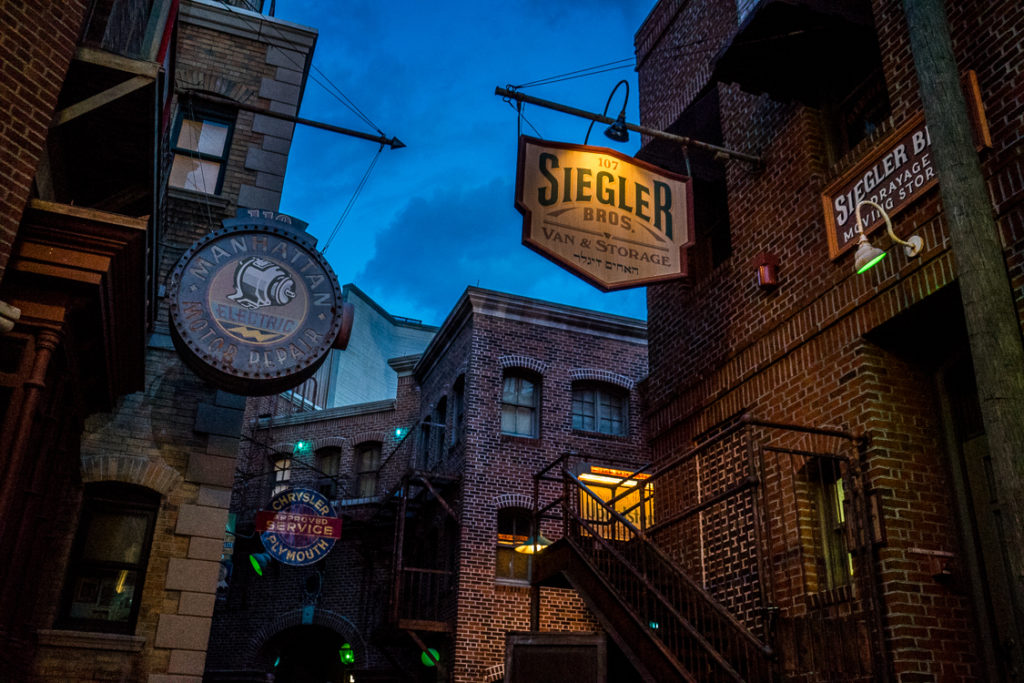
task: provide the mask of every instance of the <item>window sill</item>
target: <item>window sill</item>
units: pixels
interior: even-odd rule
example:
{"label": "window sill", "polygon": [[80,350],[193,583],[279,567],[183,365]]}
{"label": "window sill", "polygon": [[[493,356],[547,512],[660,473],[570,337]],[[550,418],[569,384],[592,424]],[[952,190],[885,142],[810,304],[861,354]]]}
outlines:
{"label": "window sill", "polygon": [[824,606],[846,602],[852,600],[852,587],[849,585],[838,586],[838,587],[817,592],[808,595],[808,604],[813,608],[819,608]]}
{"label": "window sill", "polygon": [[167,185],[167,196],[171,198],[210,205],[222,209],[226,209],[229,204],[228,198],[218,195],[213,195],[202,192]]}
{"label": "window sill", "polygon": [[573,428],[571,433],[575,436],[605,440],[612,440],[626,442],[630,441],[630,435],[624,435],[608,434],[595,431],[591,431]]}
{"label": "window sill", "polygon": [[510,579],[504,578],[495,578],[495,585],[502,588],[515,589],[519,592],[528,590],[530,587],[530,582],[525,580]]}
{"label": "window sill", "polygon": [[130,652],[140,652],[143,648],[146,641],[145,637],[132,635],[85,631],[53,629],[41,629],[37,632],[39,645],[55,647]]}
{"label": "window sill", "polygon": [[529,436],[505,433],[503,432],[499,434],[502,440],[518,441],[530,443],[535,443],[540,439],[536,436]]}

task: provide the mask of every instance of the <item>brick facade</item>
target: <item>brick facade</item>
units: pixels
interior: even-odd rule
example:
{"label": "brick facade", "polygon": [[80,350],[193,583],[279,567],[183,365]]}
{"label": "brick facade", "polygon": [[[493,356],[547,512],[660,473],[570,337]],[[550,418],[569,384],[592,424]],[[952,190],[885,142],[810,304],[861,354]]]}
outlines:
{"label": "brick facade", "polygon": [[[972,479],[970,454],[950,409],[943,382],[967,346],[957,291],[957,273],[936,188],[893,217],[897,236],[921,235],[925,251],[913,260],[894,247],[886,260],[864,275],[853,274],[852,252],[830,261],[820,194],[829,183],[875,151],[884,137],[922,109],[900,2],[871,2],[891,112],[884,124],[832,163],[828,159],[823,111],[783,98],[779,101],[712,79],[712,58],[737,32],[735,4],[731,1],[673,2],[660,1],[636,35],[643,123],[667,130],[701,91],[718,90],[724,147],[762,156],[762,169],[725,160],[732,253],[725,261],[691,281],[651,286],[648,295],[650,336],[647,427],[655,462],[669,464],[710,430],[743,413],[768,421],[841,430],[866,439],[859,455],[869,487],[881,491],[886,542],[875,546],[871,569],[879,597],[857,582],[852,595],[822,605],[815,571],[776,563],[766,603],[780,609],[776,637],[786,675],[814,681],[829,665],[796,660],[794,633],[812,612],[823,630],[875,599],[882,634],[871,648],[884,659],[872,675],[902,681],[990,680],[1006,675],[1020,655],[1006,649],[1003,615],[986,604],[1008,600],[998,584],[981,589],[986,564],[994,572],[994,560],[965,539],[984,530],[989,510],[966,511],[964,478],[983,488],[988,482]],[[1024,23],[1024,13],[1014,3],[946,3],[958,65],[976,71],[994,144],[979,153],[1001,234],[1008,275],[1019,315],[1024,311],[1021,263],[1023,249],[1020,173],[1021,62],[1016,34]],[[813,515],[813,504],[792,481],[772,480],[770,465],[761,471],[765,510],[791,509],[796,517]],[[774,291],[757,287],[755,255],[767,251],[780,258],[780,285]],[[813,547],[809,533],[782,519],[769,520],[777,534],[789,527],[794,549]],[[680,154],[649,143],[642,152],[669,166],[681,164]],[[865,674],[853,665],[829,675],[852,678]],[[711,584],[733,571],[723,568],[702,577]],[[703,558],[705,570],[720,558],[711,553]],[[714,510],[726,521],[732,511],[728,506]],[[752,523],[731,521],[734,530]]]}
{"label": "brick facade", "polygon": [[[1,337],[0,459],[7,474],[2,501],[0,545],[11,562],[4,567],[1,678],[37,681],[117,680],[161,683],[199,681],[203,672],[230,501],[244,400],[213,389],[184,367],[171,345],[163,302],[153,298],[184,249],[244,205],[277,210],[293,126],[259,114],[237,112],[222,192],[215,196],[166,187],[175,117],[192,102],[211,99],[230,112],[233,101],[286,114],[297,112],[316,32],[218,2],[196,2],[102,3],[86,18],[86,3],[4,4],[0,49],[5,76],[0,87],[1,173],[6,180],[0,203],[0,299],[22,307],[13,331]],[[100,623],[98,630],[69,625],[66,586],[76,533],[90,486],[121,483],[149,493],[156,510],[152,544],[144,550],[145,580],[135,596],[139,614],[127,633]],[[84,155],[80,127],[87,127],[94,143],[131,148],[109,168],[103,155]],[[88,108],[89,97],[124,84],[135,88],[98,108]],[[50,240],[56,250],[52,263],[33,255],[34,244]],[[166,27],[166,35],[147,35],[146,26]]]}
{"label": "brick facade", "polygon": [[[470,287],[422,355],[390,362],[399,377],[395,402],[290,414],[275,399],[251,400],[246,419],[257,418],[243,451],[232,507],[239,515],[239,536],[252,535],[249,519],[268,496],[274,453],[286,453],[297,440],[312,440],[315,449],[340,445],[338,510],[343,519],[343,538],[318,567],[275,566],[260,579],[246,566],[245,555],[259,548],[252,540],[237,540],[233,581],[217,612],[207,676],[214,680],[259,679],[280,652],[287,652],[288,615],[312,603],[312,625],[326,627],[357,649],[353,672],[359,677],[434,676],[419,662],[420,650],[408,631],[441,654],[440,679],[458,681],[500,680],[504,669],[506,633],[530,628],[529,584],[495,578],[498,510],[505,508],[533,509],[532,474],[566,450],[598,455],[629,465],[645,462],[637,384],[647,373],[643,323]],[[628,390],[630,425],[627,437],[598,436],[572,429],[572,382],[600,380]],[[539,438],[501,435],[501,400],[504,371],[527,370],[537,381],[541,394]],[[600,628],[573,590],[542,588],[540,628],[549,631],[594,631]],[[400,592],[398,629],[391,619],[392,572],[398,565],[392,549],[397,533],[403,540],[402,567],[418,576],[447,576],[437,605],[417,605],[414,593]],[[354,454],[361,441],[383,441],[378,497],[372,501],[353,499]],[[410,471],[432,478],[443,505],[430,495],[411,501],[403,532],[397,528],[396,487]],[[292,465],[291,485],[316,485],[315,454],[310,461]],[[319,596],[309,596],[294,588],[318,572],[324,583]],[[428,621],[447,624],[448,633],[432,631],[413,615],[416,609],[432,611]],[[558,523],[545,521],[544,535],[558,539]],[[465,409],[461,429],[456,421],[460,395]],[[406,428],[404,439],[396,440],[395,427]]]}

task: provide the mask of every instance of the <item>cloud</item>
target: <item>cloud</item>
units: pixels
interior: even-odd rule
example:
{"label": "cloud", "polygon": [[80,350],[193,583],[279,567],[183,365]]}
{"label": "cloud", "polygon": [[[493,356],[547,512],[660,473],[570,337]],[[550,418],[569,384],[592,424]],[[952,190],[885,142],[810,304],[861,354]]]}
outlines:
{"label": "cloud", "polygon": [[476,187],[447,187],[430,196],[412,198],[390,224],[377,234],[374,254],[353,281],[391,313],[438,323],[444,318],[468,285],[632,317],[646,318],[646,302],[644,289],[604,294],[521,244],[522,218],[513,207],[513,187],[510,181],[494,179]]}

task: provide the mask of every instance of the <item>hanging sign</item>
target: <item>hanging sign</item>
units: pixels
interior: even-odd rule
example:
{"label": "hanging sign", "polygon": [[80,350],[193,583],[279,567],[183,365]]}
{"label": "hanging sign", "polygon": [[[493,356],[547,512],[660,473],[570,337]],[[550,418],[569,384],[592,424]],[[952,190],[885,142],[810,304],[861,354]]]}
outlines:
{"label": "hanging sign", "polygon": [[272,499],[268,509],[259,511],[256,520],[256,528],[265,549],[273,558],[284,564],[295,566],[305,566],[319,561],[330,551],[341,536],[341,520],[336,514],[329,500],[322,494],[312,489],[292,488],[276,494]]}
{"label": "hanging sign", "polygon": [[685,248],[692,244],[693,206],[690,179],[605,148],[544,141],[522,136],[519,145],[515,206],[524,216],[522,243],[604,291],[641,286],[686,275]]}
{"label": "hanging sign", "polygon": [[286,215],[265,211],[241,209],[237,218],[223,221],[224,227],[200,239],[185,252],[173,270],[168,291],[171,335],[180,356],[195,373],[221,389],[244,395],[269,395],[293,388],[312,375],[351,324],[350,308],[345,308],[337,278],[324,258],[315,249],[316,240],[303,231],[306,224]]}

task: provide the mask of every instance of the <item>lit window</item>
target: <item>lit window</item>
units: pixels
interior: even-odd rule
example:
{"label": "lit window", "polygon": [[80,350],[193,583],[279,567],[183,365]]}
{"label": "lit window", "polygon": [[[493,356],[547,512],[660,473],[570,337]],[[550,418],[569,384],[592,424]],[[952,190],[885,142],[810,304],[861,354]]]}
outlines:
{"label": "lit window", "polygon": [[292,458],[286,455],[279,455],[275,460],[273,464],[273,485],[271,491],[271,497],[275,496],[279,493],[288,489],[290,485]]}
{"label": "lit window", "polygon": [[531,512],[522,508],[505,508],[498,511],[497,520],[497,544],[495,576],[499,579],[525,582],[529,580],[532,561],[531,555],[515,552],[515,547],[527,542],[530,534],[531,520]]}
{"label": "lit window", "polygon": [[589,522],[601,537],[619,540],[629,540],[633,538],[633,531],[612,516],[608,507],[624,517],[637,529],[644,530],[654,524],[653,486],[649,483],[644,483],[651,475],[591,464],[578,477],[589,491],[580,490],[579,508],[581,517]]}
{"label": "lit window", "polygon": [[229,152],[232,129],[232,118],[205,110],[198,110],[186,103],[175,130],[173,141],[173,158],[169,181],[171,186],[209,194],[219,194],[223,181],[223,173]]}
{"label": "lit window", "polygon": [[362,498],[376,496],[378,474],[381,458],[381,445],[377,443],[369,443],[360,445],[356,450],[355,463],[356,478],[355,495]]}
{"label": "lit window", "polygon": [[591,384],[580,384],[573,387],[572,417],[573,416],[573,429],[621,436],[628,434],[628,392],[616,387]]}
{"label": "lit window", "polygon": [[845,509],[845,492],[844,483],[839,463],[829,460],[821,459],[813,462],[807,469],[811,482],[817,513],[818,536],[820,540],[818,549],[819,579],[819,589],[831,589],[849,584],[852,574],[852,558],[847,547]]}
{"label": "lit window", "polygon": [[507,374],[504,378],[502,401],[501,430],[503,434],[530,437],[537,437],[539,393],[533,381],[521,375]]}
{"label": "lit window", "polygon": [[320,492],[328,498],[334,500],[337,496],[337,476],[339,472],[340,458],[340,449],[336,447],[328,447],[320,449],[316,452],[317,462],[317,468],[319,471],[319,479],[318,488]]}
{"label": "lit window", "polygon": [[132,634],[136,622],[155,521],[160,499],[157,493],[140,487],[117,483],[106,482],[87,485],[79,524],[68,572],[59,627]]}

